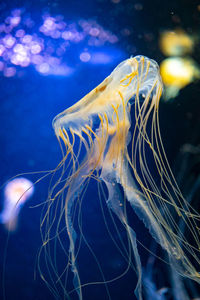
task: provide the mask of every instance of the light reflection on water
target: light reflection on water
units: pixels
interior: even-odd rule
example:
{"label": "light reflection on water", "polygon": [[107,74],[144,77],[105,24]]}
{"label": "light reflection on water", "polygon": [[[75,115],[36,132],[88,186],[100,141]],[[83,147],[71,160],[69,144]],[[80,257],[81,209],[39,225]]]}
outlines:
{"label": "light reflection on water", "polygon": [[[118,37],[110,31],[106,30],[94,20],[89,20],[81,19],[74,21],[65,20],[63,15],[52,16],[48,13],[42,13],[40,21],[35,22],[31,16],[27,17],[22,9],[13,9],[8,17],[6,17],[0,25],[0,70],[5,77],[11,77],[17,75],[19,70],[32,65],[36,71],[43,75],[57,75],[68,76],[72,74],[75,70],[74,64],[72,60],[76,59],[76,63],[88,62],[94,64],[103,64],[112,62],[113,58],[110,54],[99,52],[103,46],[112,46],[118,42]],[[70,58],[73,54],[73,59]]]}

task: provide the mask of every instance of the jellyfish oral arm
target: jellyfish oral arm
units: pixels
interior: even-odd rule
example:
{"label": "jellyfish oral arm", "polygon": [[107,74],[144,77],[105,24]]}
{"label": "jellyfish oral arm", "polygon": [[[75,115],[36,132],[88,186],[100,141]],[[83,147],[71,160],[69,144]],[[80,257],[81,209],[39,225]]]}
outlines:
{"label": "jellyfish oral arm", "polygon": [[[135,294],[137,298],[137,299],[142,300],[142,288],[141,284],[142,278],[142,268],[137,246],[136,235],[134,231],[128,224],[128,222],[124,211],[123,210],[123,199],[121,195],[120,196],[121,192],[117,186],[116,179],[111,177],[110,174],[107,177],[105,173],[100,175],[102,176],[101,177],[105,183],[108,190],[108,197],[107,204],[108,206],[115,214],[126,228],[128,237],[131,243],[134,255],[136,266],[136,270],[138,278],[138,282],[136,287],[135,290]],[[106,180],[108,179],[109,181]]]}
{"label": "jellyfish oral arm", "polygon": [[72,216],[72,208],[74,204],[81,192],[84,187],[84,183],[90,170],[87,164],[83,165],[78,171],[74,173],[74,176],[72,176],[71,182],[67,192],[65,204],[65,217],[66,227],[69,239],[70,244],[69,251],[70,257],[71,271],[73,272],[74,276],[73,280],[74,288],[78,294],[80,300],[82,299],[81,281],[80,280],[78,269],[76,261],[75,249],[76,237],[76,232],[73,225]]}

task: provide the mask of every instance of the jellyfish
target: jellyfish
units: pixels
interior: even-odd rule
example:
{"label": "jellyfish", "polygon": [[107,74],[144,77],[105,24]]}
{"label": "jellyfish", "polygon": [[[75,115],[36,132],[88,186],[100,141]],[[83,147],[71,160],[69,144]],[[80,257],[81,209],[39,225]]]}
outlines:
{"label": "jellyfish", "polygon": [[164,55],[169,56],[181,56],[192,52],[194,47],[194,38],[181,29],[176,29],[178,30],[170,31],[166,31],[162,32],[159,44],[160,44],[160,48]]}
{"label": "jellyfish", "polygon": [[20,212],[20,211],[25,203],[32,195],[34,191],[34,187],[32,182],[29,180],[23,177],[19,177],[9,181],[5,187],[4,192],[4,206],[2,211],[0,215],[0,223],[2,223],[8,231],[15,231],[17,226],[18,216]]}
{"label": "jellyfish", "polygon": [[[132,251],[133,260],[138,280],[135,289],[135,294],[138,300],[143,299],[142,284],[142,265],[138,248],[136,233],[130,224],[127,215],[127,202],[141,221],[142,221],[152,237],[162,248],[167,254],[169,262],[180,276],[200,282],[199,263],[200,263],[199,252],[200,247],[198,227],[199,215],[184,198],[177,184],[166,156],[159,125],[159,104],[162,91],[162,83],[157,63],[153,60],[143,56],[136,56],[121,62],[105,80],[79,101],[55,117],[53,121],[53,127],[62,150],[63,158],[56,170],[61,169],[61,174],[49,192],[46,211],[41,224],[46,232],[43,236],[43,248],[47,248],[47,258],[49,253],[47,246],[49,241],[59,236],[58,228],[54,236],[49,235],[55,224],[55,214],[60,212],[58,223],[64,218],[69,245],[67,257],[73,277],[73,284],[79,299],[83,299],[82,284],[77,262],[77,254],[80,247],[76,245],[77,235],[75,228],[74,211],[84,195],[91,178],[98,181],[104,191],[104,196],[107,206],[119,220],[126,231]],[[187,239],[177,225],[180,220],[193,241]],[[63,201],[61,210],[56,207],[55,213],[51,211],[55,201]],[[62,275],[58,275],[57,282],[59,282]],[[49,261],[52,267],[53,261]],[[156,173],[156,177],[152,173]]]}
{"label": "jellyfish", "polygon": [[183,88],[194,81],[195,80],[199,79],[200,73],[199,68],[197,64],[193,59],[189,58],[176,57],[172,57],[170,58],[165,59],[161,62],[160,69],[161,75],[163,82],[165,86],[165,97],[166,101],[167,99],[176,97],[179,92],[179,90]]}

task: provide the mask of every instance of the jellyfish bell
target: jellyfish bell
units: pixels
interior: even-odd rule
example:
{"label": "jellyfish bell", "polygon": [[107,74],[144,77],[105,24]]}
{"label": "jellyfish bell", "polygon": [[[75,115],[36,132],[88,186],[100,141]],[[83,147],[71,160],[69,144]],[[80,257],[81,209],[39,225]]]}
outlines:
{"label": "jellyfish bell", "polygon": [[[73,283],[79,299],[83,298],[81,280],[77,266],[76,243],[77,236],[74,226],[73,208],[82,193],[83,197],[90,178],[96,178],[105,185],[107,191],[104,195],[107,205],[119,219],[126,230],[134,257],[135,267],[138,277],[138,282],[134,292],[138,299],[142,299],[142,266],[137,245],[136,234],[128,221],[126,209],[126,201],[128,201],[140,220],[141,219],[152,236],[169,255],[169,264],[173,264],[181,275],[200,282],[200,276],[188,256],[190,256],[199,264],[198,256],[200,243],[196,223],[197,215],[188,205],[177,185],[167,160],[160,133],[158,108],[162,90],[162,83],[157,63],[153,60],[143,56],[136,56],[126,60],[119,64],[105,80],[81,100],[55,117],[52,124],[62,149],[63,159],[59,165],[63,168],[61,177],[50,193],[49,206],[45,217],[48,228],[52,214],[51,210],[53,202],[65,191],[64,217],[70,245],[68,256],[74,279]],[[176,225],[176,218],[182,218],[183,222],[195,241],[197,247],[192,247]],[[150,158],[152,161],[160,182],[159,186],[151,171]],[[50,231],[53,226],[50,226],[44,239],[44,248],[49,241]],[[58,192],[56,188],[63,181],[64,185]],[[52,196],[55,189],[54,197]]]}
{"label": "jellyfish bell", "polygon": [[25,203],[32,195],[34,191],[33,183],[29,180],[25,178],[21,177],[19,177],[8,182],[4,190],[4,204],[3,209],[0,215],[0,221],[5,227],[8,231],[15,231],[17,226],[18,216],[21,210]]}

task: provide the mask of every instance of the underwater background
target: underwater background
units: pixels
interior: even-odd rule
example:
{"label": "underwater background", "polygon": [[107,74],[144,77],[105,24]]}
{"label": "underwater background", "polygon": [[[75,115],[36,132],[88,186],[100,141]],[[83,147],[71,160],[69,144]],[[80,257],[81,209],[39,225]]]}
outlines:
{"label": "underwater background", "polygon": [[[1,160],[0,175],[0,208],[3,212],[5,197],[4,189],[8,180],[18,174],[25,173],[24,177],[34,182],[43,175],[42,171],[53,170],[63,158],[52,125],[53,118],[59,113],[75,103],[100,83],[123,60],[132,56],[143,55],[155,60],[160,64],[169,57],[179,57],[190,60],[193,73],[185,84],[176,86],[169,95],[161,98],[160,109],[160,124],[162,137],[169,162],[182,192],[188,201],[200,212],[199,196],[200,188],[200,95],[199,73],[200,59],[200,1],[118,0],[88,0],[78,1],[58,0],[50,1],[42,0],[40,1],[0,1],[0,8],[0,156]],[[0,299],[27,299],[34,300],[55,299],[40,276],[37,265],[37,255],[42,243],[40,231],[42,204],[47,198],[49,183],[49,176],[35,185],[33,195],[24,205],[19,214],[18,225],[15,231],[9,233],[4,226],[0,223]],[[121,256],[115,253],[105,234],[106,229],[97,196],[91,187],[88,192],[88,201],[84,201],[83,215],[86,221],[83,225],[84,231],[88,234],[87,238],[92,244],[103,265],[109,279],[121,274],[125,267],[125,263]],[[135,273],[131,270],[118,280],[112,282],[108,285],[112,299],[117,300],[135,299],[134,291],[137,280]],[[162,275],[162,266],[158,261],[158,266],[149,262],[150,270],[155,269],[151,279],[156,291],[162,291],[152,296],[147,293],[144,299],[174,299],[170,290],[170,274]],[[184,43],[183,48],[169,54],[164,51],[160,42],[165,31],[183,32],[191,43],[188,50]],[[93,285],[84,289],[84,300],[109,300],[104,285]],[[97,268],[84,248],[81,254],[83,274],[85,280],[97,272]],[[151,245],[149,234],[133,213],[132,220],[140,242],[146,245]],[[200,289],[194,285],[188,293],[187,299],[193,299],[200,296]],[[139,246],[142,262],[148,266],[149,252]],[[64,264],[64,256],[58,252],[58,264]],[[77,293],[70,294],[72,300],[77,299]],[[162,288],[167,288],[167,293],[163,292]],[[171,83],[164,88],[170,88]],[[72,283],[69,290],[73,289]],[[120,226],[116,219],[116,225]]]}

